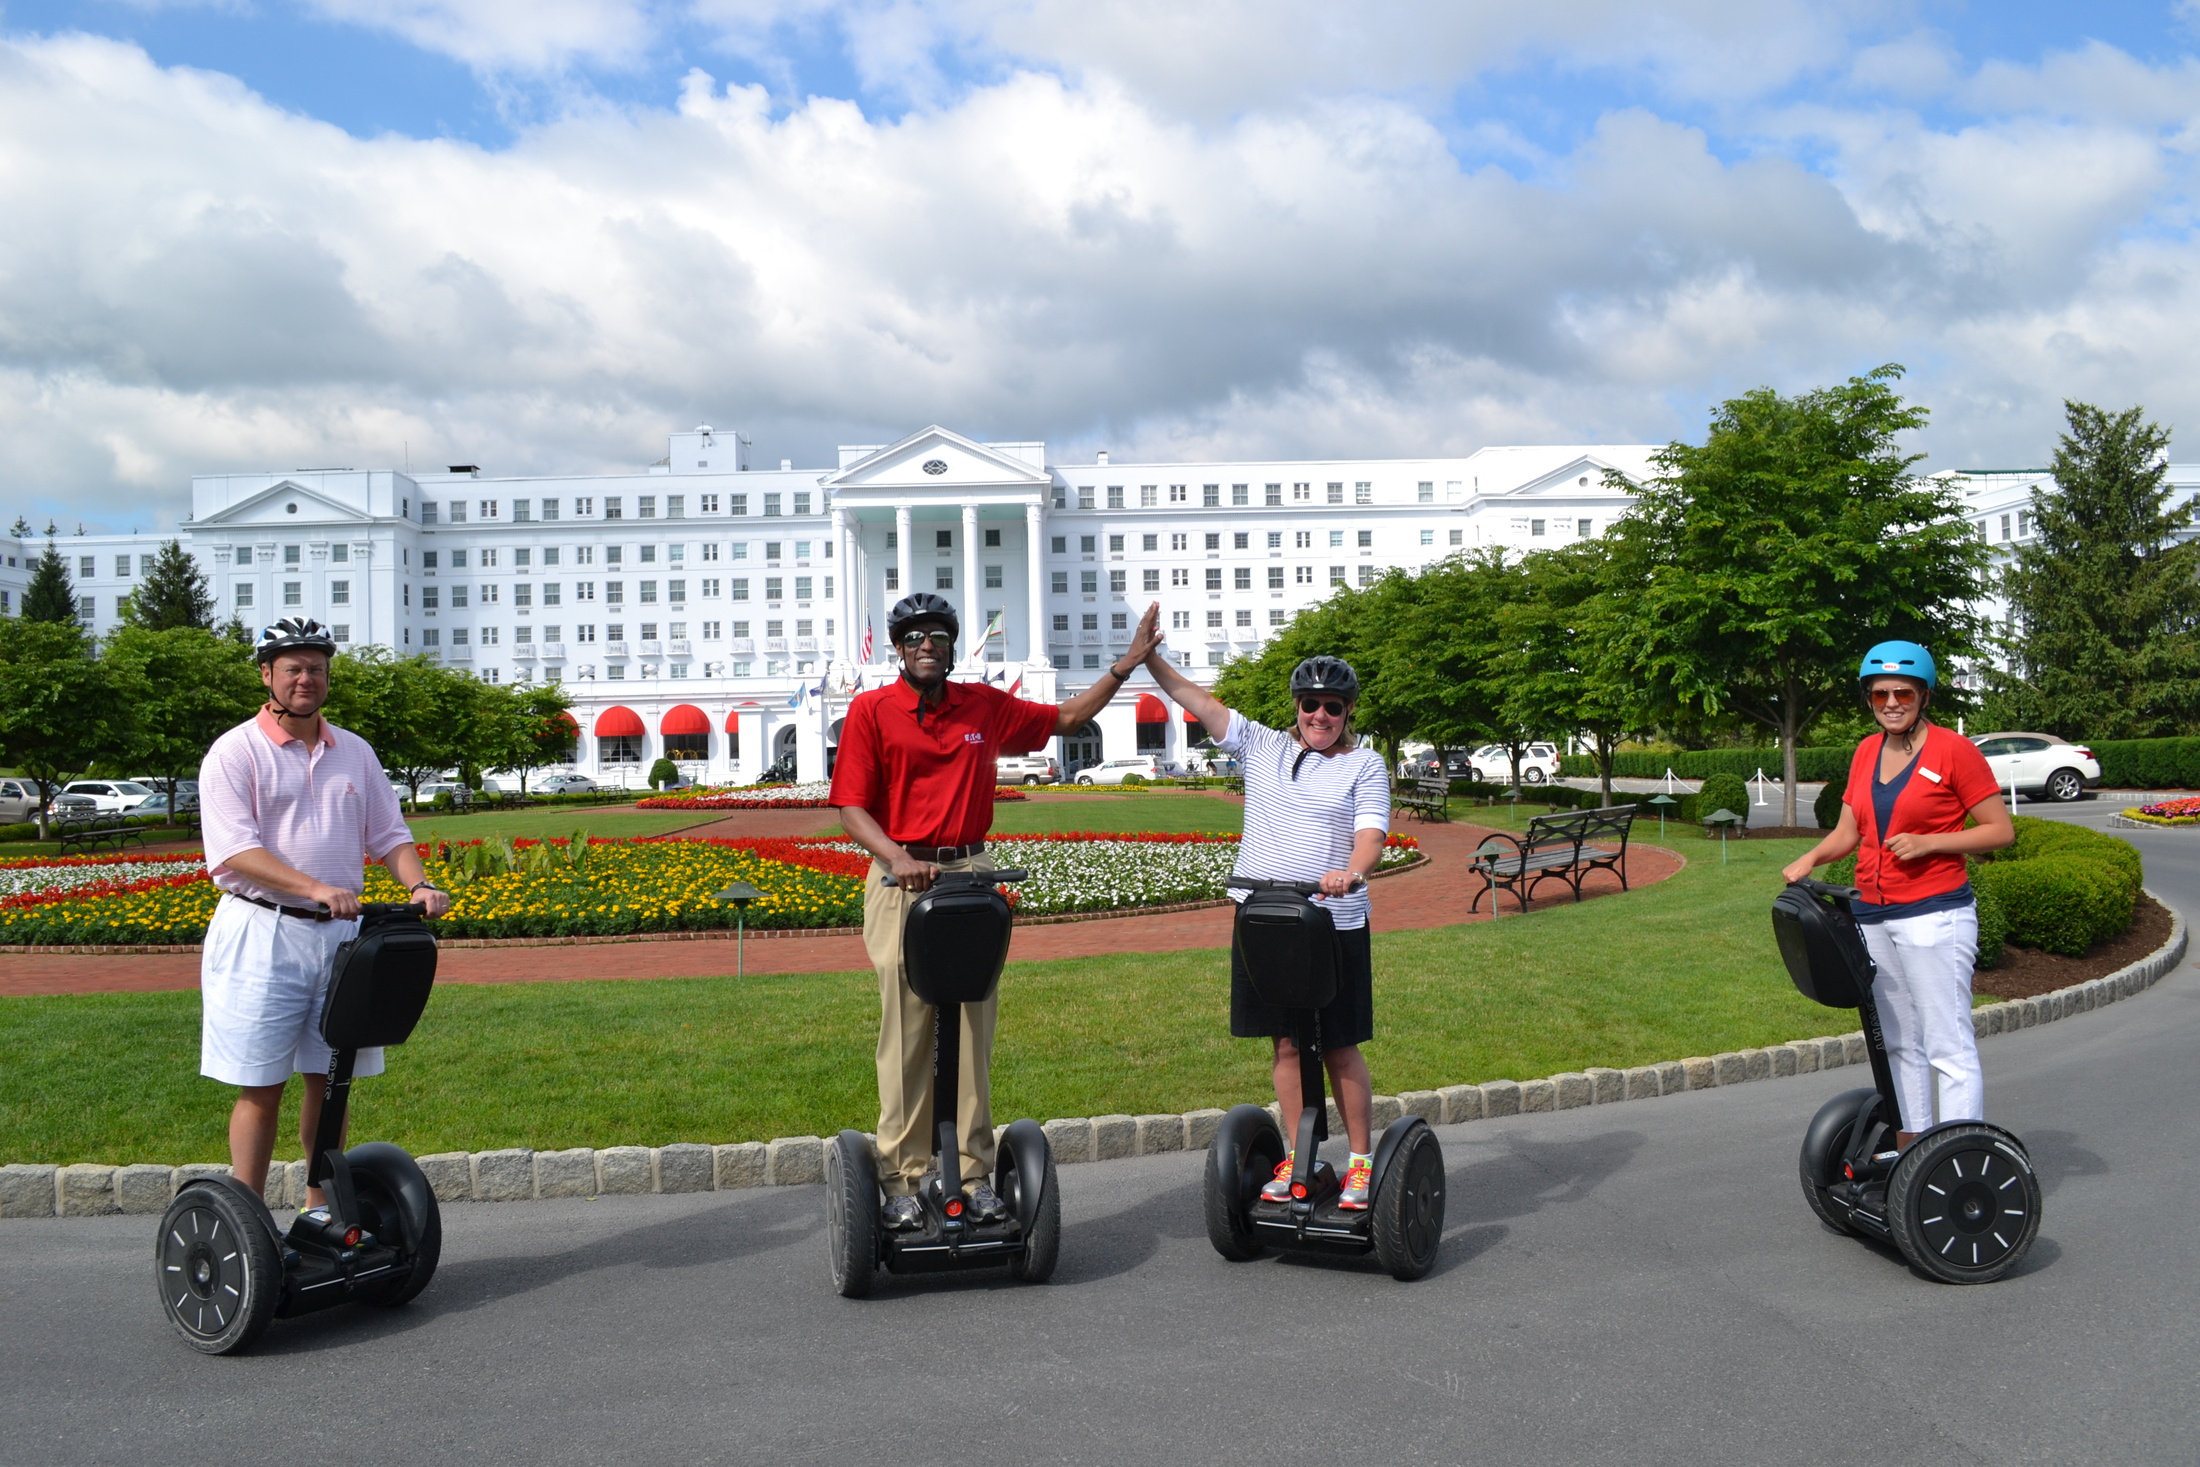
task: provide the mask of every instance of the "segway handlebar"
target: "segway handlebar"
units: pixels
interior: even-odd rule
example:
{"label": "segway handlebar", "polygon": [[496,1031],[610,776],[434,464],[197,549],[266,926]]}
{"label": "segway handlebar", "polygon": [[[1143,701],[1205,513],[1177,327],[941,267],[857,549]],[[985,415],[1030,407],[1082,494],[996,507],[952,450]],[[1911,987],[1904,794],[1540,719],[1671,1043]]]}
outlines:
{"label": "segway handlebar", "polygon": [[[1004,869],[992,871],[942,871],[934,879],[934,885],[972,885],[976,886],[1010,884],[1029,879],[1030,872],[1020,869]],[[897,887],[901,884],[890,871],[882,876],[882,886]]]}
{"label": "segway handlebar", "polygon": [[1864,899],[1860,889],[1852,886],[1842,886],[1818,881],[1810,877],[1789,884],[1800,888],[1813,896],[1833,899],[1851,907]]}
{"label": "segway handlebar", "polygon": [[[361,903],[360,917],[364,918],[370,915],[393,916],[408,912],[421,919],[426,920],[426,909],[424,903]],[[326,903],[315,903],[316,910],[325,915],[333,915]]]}
{"label": "segway handlebar", "polygon": [[[1224,886],[1228,889],[1259,891],[1263,890],[1286,891],[1308,898],[1324,894],[1322,885],[1318,882],[1294,881],[1240,877],[1233,874],[1225,879]],[[1365,878],[1356,878],[1349,889],[1358,890],[1366,885]]]}

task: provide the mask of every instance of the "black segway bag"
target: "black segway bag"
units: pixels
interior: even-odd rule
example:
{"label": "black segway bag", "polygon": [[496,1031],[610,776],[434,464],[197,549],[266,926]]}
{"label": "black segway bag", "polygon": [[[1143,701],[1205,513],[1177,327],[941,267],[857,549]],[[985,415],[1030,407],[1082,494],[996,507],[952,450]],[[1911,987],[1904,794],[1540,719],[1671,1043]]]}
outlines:
{"label": "black segway bag", "polygon": [[1255,992],[1265,1003],[1281,1009],[1318,1010],[1333,1001],[1338,986],[1333,915],[1323,906],[1293,892],[1256,889],[1239,908],[1236,923],[1236,938]]}
{"label": "black segway bag", "polygon": [[1008,952],[1012,923],[1011,905],[996,886],[958,883],[933,885],[913,900],[905,918],[903,953],[907,981],[920,1000],[929,1005],[981,1002],[993,993]]}
{"label": "black segway bag", "polygon": [[1860,1009],[1877,970],[1849,904],[1859,897],[1855,891],[1808,881],[1788,885],[1773,903],[1772,916],[1775,938],[1793,983],[1805,997],[1828,1007]]}
{"label": "black segway bag", "polygon": [[357,1049],[403,1043],[414,1029],[429,999],[436,970],[436,942],[416,907],[398,904],[366,904],[358,933],[338,947],[320,1020],[320,1036],[333,1050]]}

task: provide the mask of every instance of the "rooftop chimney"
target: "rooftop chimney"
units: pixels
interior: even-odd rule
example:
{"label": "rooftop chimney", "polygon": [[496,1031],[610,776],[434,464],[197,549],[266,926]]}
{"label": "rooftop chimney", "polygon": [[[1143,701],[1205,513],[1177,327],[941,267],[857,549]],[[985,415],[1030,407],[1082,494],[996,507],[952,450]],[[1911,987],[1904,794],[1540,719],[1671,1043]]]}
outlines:
{"label": "rooftop chimney", "polygon": [[1104,466],[1109,463],[1109,455],[1107,450],[1099,450],[1096,455],[1096,465]]}

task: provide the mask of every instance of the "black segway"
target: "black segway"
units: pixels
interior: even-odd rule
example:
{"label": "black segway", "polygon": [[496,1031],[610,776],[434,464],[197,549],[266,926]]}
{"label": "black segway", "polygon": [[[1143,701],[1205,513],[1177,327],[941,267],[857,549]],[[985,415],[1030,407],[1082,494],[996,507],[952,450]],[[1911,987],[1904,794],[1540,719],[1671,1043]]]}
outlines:
{"label": "black segway", "polygon": [[408,1039],[427,1002],[435,975],[436,946],[417,905],[366,904],[359,933],[338,948],[318,1028],[333,1052],[308,1178],[328,1196],[327,1219],[310,1219],[303,1210],[285,1233],[259,1193],[227,1174],[186,1183],[162,1218],[153,1269],[164,1312],[187,1344],[207,1354],[229,1354],[250,1346],[273,1318],[297,1316],[351,1300],[386,1307],[407,1303],[427,1285],[439,1261],[442,1227],[436,1198],[413,1158],[395,1145],[373,1142],[341,1150],[348,1096],[358,1049],[399,1044]]}
{"label": "black segway", "polygon": [[860,1131],[842,1130],[826,1150],[829,1267],[836,1291],[848,1298],[865,1297],[872,1289],[878,1269],[907,1274],[1005,1265],[1018,1281],[1043,1282],[1053,1273],[1059,1253],[1060,1201],[1056,1167],[1044,1130],[1029,1118],[1012,1122],[999,1139],[994,1188],[1008,1208],[1004,1218],[985,1223],[969,1215],[960,1172],[958,1113],[961,1007],[992,995],[1008,952],[1013,912],[997,886],[1026,879],[1024,871],[943,872],[912,903],[904,921],[904,962],[913,993],[935,1009],[933,1106],[937,1170],[920,1187],[924,1223],[917,1230],[889,1231],[881,1221],[882,1196],[872,1141]]}
{"label": "black segway", "polygon": [[1211,1244],[1225,1258],[1238,1262],[1258,1257],[1268,1248],[1354,1256],[1370,1253],[1399,1280],[1419,1279],[1433,1268],[1443,1228],[1445,1180],[1440,1144],[1423,1118],[1406,1115],[1386,1128],[1373,1153],[1371,1206],[1347,1211],[1336,1204],[1342,1185],[1332,1165],[1318,1159],[1319,1144],[1328,1137],[1326,1079],[1321,1055],[1320,1010],[1334,999],[1337,985],[1332,914],[1308,898],[1321,892],[1319,883],[1231,878],[1226,885],[1252,891],[1237,915],[1237,937],[1253,986],[1264,1002],[1294,1014],[1303,1099],[1288,1202],[1268,1202],[1260,1193],[1286,1155],[1281,1127],[1266,1107],[1238,1105],[1222,1119],[1207,1154],[1204,1215]]}
{"label": "black segway", "polygon": [[1788,886],[1773,905],[1773,926],[1783,960],[1799,992],[1826,1007],[1858,1009],[1877,1088],[1850,1091],[1821,1106],[1806,1132],[1799,1160],[1800,1181],[1811,1210],[1831,1229],[1892,1242],[1916,1269],[1946,1283],[1984,1283],[2003,1277],[2020,1263],[2037,1237],[2043,1197],[2025,1146],[2011,1131],[1980,1121],[1950,1121],[1919,1133],[1906,1150],[1896,1150],[1901,1115],[1871,984],[1877,971],[1852,911],[1859,891],[1806,879]]}

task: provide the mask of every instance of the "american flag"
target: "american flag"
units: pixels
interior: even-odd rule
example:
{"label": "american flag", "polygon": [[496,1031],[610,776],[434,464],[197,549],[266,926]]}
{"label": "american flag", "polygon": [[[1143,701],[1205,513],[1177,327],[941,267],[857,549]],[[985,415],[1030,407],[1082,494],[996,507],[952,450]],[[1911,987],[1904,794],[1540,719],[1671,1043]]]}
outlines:
{"label": "american flag", "polygon": [[865,629],[861,644],[860,654],[861,662],[867,665],[871,662],[874,652],[874,639],[871,615],[866,608],[865,619]]}

